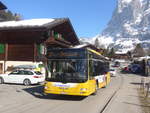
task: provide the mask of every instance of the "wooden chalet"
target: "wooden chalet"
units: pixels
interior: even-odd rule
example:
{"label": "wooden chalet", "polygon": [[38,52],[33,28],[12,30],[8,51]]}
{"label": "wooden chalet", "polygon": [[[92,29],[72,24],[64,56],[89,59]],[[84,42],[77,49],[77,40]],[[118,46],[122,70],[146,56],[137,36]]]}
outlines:
{"label": "wooden chalet", "polygon": [[7,9],[7,8],[0,0],[0,10],[2,10]]}
{"label": "wooden chalet", "polygon": [[115,53],[115,54],[114,58],[117,59],[122,59],[129,60],[130,58],[130,56],[126,53]]}
{"label": "wooden chalet", "polygon": [[[18,61],[39,62],[45,58],[40,54],[45,54],[45,49],[56,47],[61,48],[69,48],[71,47],[79,44],[79,41],[70,21],[68,18],[58,18],[56,19],[33,19],[29,20],[15,21],[1,22],[0,25],[0,70],[6,71],[8,67],[7,62]],[[13,66],[14,62],[13,64],[9,64],[9,66]],[[19,62],[20,64],[23,62]]]}

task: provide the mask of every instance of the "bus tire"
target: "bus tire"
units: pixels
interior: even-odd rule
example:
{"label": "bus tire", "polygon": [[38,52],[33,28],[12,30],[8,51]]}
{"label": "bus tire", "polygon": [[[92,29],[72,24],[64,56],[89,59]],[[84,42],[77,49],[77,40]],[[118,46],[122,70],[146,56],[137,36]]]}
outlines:
{"label": "bus tire", "polygon": [[97,88],[95,88],[95,92],[91,95],[97,95]]}
{"label": "bus tire", "polygon": [[97,95],[98,89],[98,81],[96,81],[95,93],[94,91],[93,95]]}

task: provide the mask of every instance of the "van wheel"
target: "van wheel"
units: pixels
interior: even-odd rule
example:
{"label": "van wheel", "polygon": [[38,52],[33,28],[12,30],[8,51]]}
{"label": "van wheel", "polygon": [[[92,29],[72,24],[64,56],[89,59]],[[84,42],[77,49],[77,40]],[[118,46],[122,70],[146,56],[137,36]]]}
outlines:
{"label": "van wheel", "polygon": [[29,79],[25,79],[23,83],[26,87],[27,86],[31,85],[31,81]]}
{"label": "van wheel", "polygon": [[3,78],[1,76],[0,78],[0,84],[3,84],[4,82]]}
{"label": "van wheel", "polygon": [[106,83],[104,87],[102,88],[106,88],[107,86],[107,76],[105,79],[105,83]]}
{"label": "van wheel", "polygon": [[94,95],[96,95],[98,91],[99,87],[98,86],[98,80],[96,80],[96,84],[95,91],[93,94]]}
{"label": "van wheel", "polygon": [[94,91],[93,95],[97,95],[98,90],[98,86],[96,84],[95,93]]}

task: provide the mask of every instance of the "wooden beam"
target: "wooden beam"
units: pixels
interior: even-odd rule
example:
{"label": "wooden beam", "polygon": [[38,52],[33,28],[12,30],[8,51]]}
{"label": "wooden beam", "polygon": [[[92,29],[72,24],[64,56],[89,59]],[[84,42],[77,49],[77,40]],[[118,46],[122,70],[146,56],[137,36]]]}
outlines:
{"label": "wooden beam", "polygon": [[58,47],[64,47],[69,48],[71,46],[69,44],[65,43],[62,41],[54,39],[54,37],[51,37],[43,43],[46,44],[46,46],[51,46],[56,45]]}
{"label": "wooden beam", "polygon": [[36,61],[37,51],[37,46],[35,42],[34,45],[34,51],[33,55],[34,53],[34,57],[33,61],[35,62]]}
{"label": "wooden beam", "polygon": [[6,73],[6,63],[8,59],[8,44],[6,42],[5,47],[5,52],[4,65],[4,73]]}

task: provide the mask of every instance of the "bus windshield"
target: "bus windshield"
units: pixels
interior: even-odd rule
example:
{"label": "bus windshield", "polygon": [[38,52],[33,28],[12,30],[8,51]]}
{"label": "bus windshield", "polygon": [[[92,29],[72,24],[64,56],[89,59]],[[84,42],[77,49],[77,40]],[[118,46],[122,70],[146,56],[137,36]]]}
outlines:
{"label": "bus windshield", "polygon": [[87,63],[86,60],[82,59],[81,60],[77,59],[60,59],[54,60],[52,59],[48,61],[48,69],[49,73],[46,79],[48,81],[58,82],[69,83],[79,83],[86,82],[88,78],[87,73],[86,74],[87,69],[84,67],[87,67],[86,64]]}

